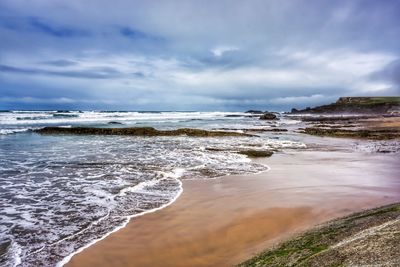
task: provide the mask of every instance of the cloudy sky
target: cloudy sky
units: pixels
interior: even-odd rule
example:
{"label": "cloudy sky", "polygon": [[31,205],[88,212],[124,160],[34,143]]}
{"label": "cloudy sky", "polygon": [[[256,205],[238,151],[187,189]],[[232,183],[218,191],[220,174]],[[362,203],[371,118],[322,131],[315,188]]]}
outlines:
{"label": "cloudy sky", "polygon": [[340,96],[400,95],[400,0],[327,1],[323,0],[248,0],[149,1],[115,0],[0,0],[0,109],[106,109],[129,110],[243,110],[251,108],[285,110],[294,107],[300,108],[333,101]]}

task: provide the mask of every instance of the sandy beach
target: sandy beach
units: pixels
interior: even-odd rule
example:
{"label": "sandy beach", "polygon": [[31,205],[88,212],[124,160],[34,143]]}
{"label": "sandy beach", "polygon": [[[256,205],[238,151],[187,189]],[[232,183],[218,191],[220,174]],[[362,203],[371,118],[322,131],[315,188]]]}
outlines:
{"label": "sandy beach", "polygon": [[270,159],[257,160],[271,167],[269,171],[254,175],[228,176],[209,180],[183,180],[184,191],[177,201],[165,209],[133,219],[126,227],[102,240],[72,258],[66,266],[231,266],[240,262],[281,240],[325,221],[357,211],[390,203],[400,200],[400,182],[397,176],[400,170],[397,159],[389,154],[366,153],[339,151],[289,151],[274,154]]}

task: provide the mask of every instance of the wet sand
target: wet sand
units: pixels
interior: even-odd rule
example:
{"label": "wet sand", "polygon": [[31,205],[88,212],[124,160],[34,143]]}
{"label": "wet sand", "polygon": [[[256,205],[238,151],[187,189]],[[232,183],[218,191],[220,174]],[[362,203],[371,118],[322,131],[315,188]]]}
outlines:
{"label": "wet sand", "polygon": [[261,161],[271,167],[270,171],[256,175],[228,176],[212,180],[192,180],[183,182],[184,192],[176,202],[163,210],[133,219],[125,228],[111,235],[73,257],[67,266],[224,266],[230,266],[248,258],[270,245],[295,233],[331,219],[357,211],[390,203],[400,200],[400,169],[397,158],[391,154],[367,154],[336,151],[298,151],[278,154]]}

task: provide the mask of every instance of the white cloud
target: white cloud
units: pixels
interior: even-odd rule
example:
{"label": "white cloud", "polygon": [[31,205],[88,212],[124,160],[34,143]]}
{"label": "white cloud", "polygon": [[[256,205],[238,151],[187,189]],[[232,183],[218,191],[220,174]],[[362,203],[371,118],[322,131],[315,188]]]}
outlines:
{"label": "white cloud", "polygon": [[269,101],[272,103],[277,104],[295,104],[302,103],[306,104],[307,103],[311,103],[316,101],[320,101],[327,97],[323,96],[325,95],[318,94],[314,94],[316,95],[306,96],[301,96],[281,97],[275,98]]}
{"label": "white cloud", "polygon": [[215,57],[221,57],[224,53],[229,52],[235,51],[239,50],[239,48],[234,46],[218,46],[214,48],[210,51],[214,54]]}
{"label": "white cloud", "polygon": [[341,88],[350,88],[362,93],[364,89],[370,91],[374,88],[387,88],[387,84],[373,82],[369,80],[369,75],[385,66],[397,58],[393,55],[380,53],[357,53],[350,51],[336,51],[316,52],[314,53],[310,52],[294,52],[290,54],[286,54],[278,53],[277,55],[283,61],[289,59],[295,61],[290,66],[280,67],[261,66],[255,67],[244,66],[231,69],[219,68],[211,68],[200,71],[193,71],[189,69],[182,69],[172,74],[174,81],[178,84],[182,84],[186,86],[203,87],[205,88],[210,87],[248,87],[303,88],[307,87],[324,89]]}

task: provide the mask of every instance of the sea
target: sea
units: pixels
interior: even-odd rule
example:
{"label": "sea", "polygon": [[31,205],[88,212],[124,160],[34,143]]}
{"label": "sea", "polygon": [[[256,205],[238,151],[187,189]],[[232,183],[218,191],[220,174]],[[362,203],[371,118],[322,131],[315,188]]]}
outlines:
{"label": "sea", "polygon": [[289,149],[305,149],[305,145],[294,132],[278,133],[258,130],[255,137],[195,137],[179,136],[159,137],[68,135],[42,135],[32,131],[47,126],[72,127],[152,127],[159,129],[193,128],[211,130],[227,130],[240,132],[246,129],[266,130],[281,127],[289,127],[299,122],[286,118],[275,121],[263,121],[251,114],[238,112],[151,112],[105,111],[77,111],[64,110],[60,111],[0,111],[0,266],[61,266],[68,262],[72,256],[123,227],[135,217],[164,208],[174,202],[183,191],[182,179],[212,179],[231,174],[249,174],[268,171],[268,165],[258,163],[236,152],[247,149],[282,151]]}

